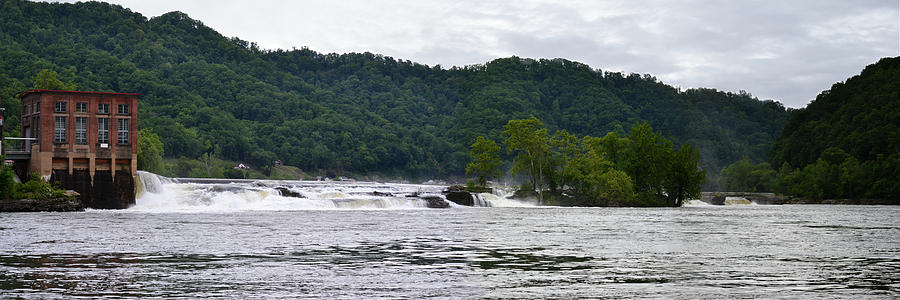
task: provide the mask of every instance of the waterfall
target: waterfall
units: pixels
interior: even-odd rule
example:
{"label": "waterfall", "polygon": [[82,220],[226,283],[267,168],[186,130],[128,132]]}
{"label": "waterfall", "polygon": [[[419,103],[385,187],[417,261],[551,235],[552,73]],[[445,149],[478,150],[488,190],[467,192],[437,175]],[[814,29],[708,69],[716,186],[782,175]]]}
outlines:
{"label": "waterfall", "polygon": [[473,194],[474,200],[474,206],[477,207],[492,207],[492,202],[489,202],[491,201],[485,199],[486,195],[488,197],[493,196],[492,194],[484,193],[475,193]]}
{"label": "waterfall", "polygon": [[536,203],[529,202],[512,199],[507,198],[506,195],[510,195],[513,193],[508,193],[504,192],[499,195],[496,194],[498,190],[496,188],[494,191],[495,194],[489,193],[480,193],[474,194],[475,198],[475,206],[486,207],[529,207],[536,206]]}
{"label": "waterfall", "polygon": [[742,197],[726,197],[725,204],[726,205],[750,205],[754,204],[754,203],[747,199]]}
{"label": "waterfall", "polygon": [[163,185],[169,183],[173,182],[171,179],[145,171],[137,171],[138,180],[135,189],[136,198],[139,198],[146,192],[158,194],[164,191]]}
{"label": "waterfall", "polygon": [[174,179],[139,170],[136,188],[136,203],[130,210],[158,212],[218,212],[268,210],[333,210],[356,209],[426,209],[429,203],[421,197],[429,195],[438,195],[443,186],[429,185],[389,184],[369,182],[337,182],[257,180],[203,179],[182,178]]}

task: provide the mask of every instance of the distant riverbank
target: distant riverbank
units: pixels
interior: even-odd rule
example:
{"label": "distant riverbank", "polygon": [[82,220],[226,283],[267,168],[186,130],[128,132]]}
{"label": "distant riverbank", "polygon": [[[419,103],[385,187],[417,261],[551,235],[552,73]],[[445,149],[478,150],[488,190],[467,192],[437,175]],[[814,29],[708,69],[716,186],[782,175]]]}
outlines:
{"label": "distant riverbank", "polygon": [[702,192],[700,200],[715,205],[723,205],[727,198],[742,198],[757,204],[770,205],[795,204],[816,204],[839,205],[900,205],[897,200],[885,199],[811,199],[771,193],[743,192]]}

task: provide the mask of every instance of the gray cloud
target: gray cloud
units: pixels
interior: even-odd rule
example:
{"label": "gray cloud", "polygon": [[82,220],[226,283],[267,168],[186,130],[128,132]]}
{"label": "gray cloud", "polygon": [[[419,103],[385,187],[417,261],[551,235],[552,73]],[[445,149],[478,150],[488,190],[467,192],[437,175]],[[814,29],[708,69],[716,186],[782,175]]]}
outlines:
{"label": "gray cloud", "polygon": [[801,107],[835,82],[844,80],[882,57],[900,55],[900,2],[879,0],[849,1],[774,0],[750,1],[673,1],[659,0],[637,1],[390,1],[386,0],[298,1],[246,1],[114,0],[114,2],[150,17],[174,10],[182,11],[224,34],[255,42],[265,48],[309,47],[320,52],[372,52],[431,65],[440,64],[445,67],[483,63],[495,58],[514,55],[538,58],[568,58],[605,70],[652,74],[664,82],[685,88],[708,87],[729,91],[745,90],[763,99],[775,99],[790,107]]}

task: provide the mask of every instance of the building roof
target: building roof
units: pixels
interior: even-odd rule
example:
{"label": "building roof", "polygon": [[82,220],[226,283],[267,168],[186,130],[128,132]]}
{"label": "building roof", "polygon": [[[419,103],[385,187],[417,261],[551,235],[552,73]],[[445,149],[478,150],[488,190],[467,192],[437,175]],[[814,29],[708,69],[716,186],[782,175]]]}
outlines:
{"label": "building roof", "polygon": [[105,92],[81,91],[66,91],[60,90],[38,89],[31,89],[23,92],[18,95],[19,98],[23,98],[28,95],[34,93],[42,93],[46,92],[57,93],[68,93],[83,94],[104,95],[114,95],[137,96],[142,95],[138,93],[127,93]]}

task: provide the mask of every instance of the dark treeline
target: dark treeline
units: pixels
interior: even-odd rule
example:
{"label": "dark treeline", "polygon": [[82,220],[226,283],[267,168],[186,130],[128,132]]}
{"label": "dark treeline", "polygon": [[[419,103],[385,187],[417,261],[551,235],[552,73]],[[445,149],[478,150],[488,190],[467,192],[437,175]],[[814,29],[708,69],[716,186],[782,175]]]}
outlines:
{"label": "dark treeline", "polygon": [[723,187],[729,190],[754,191],[771,191],[813,199],[887,199],[897,203],[900,198],[900,111],[900,57],[881,59],[878,63],[867,66],[861,74],[848,79],[845,83],[836,83],[830,89],[823,92],[805,108],[798,110],[775,142],[767,162],[746,158],[723,169]]}
{"label": "dark treeline", "polygon": [[[575,135],[599,136],[644,121],[678,144],[689,143],[696,146],[714,189],[721,168],[745,156],[760,162],[792,113],[776,101],[761,101],[744,92],[728,93],[710,89],[679,90],[648,75],[607,72],[565,59],[502,58],[480,65],[447,68],[425,65],[371,53],[323,54],[307,49],[263,50],[253,43],[226,37],[182,13],[172,12],[150,19],[122,7],[103,3],[40,3],[12,0],[0,2],[0,96],[9,111],[8,134],[17,134],[18,103],[14,95],[34,85],[30,79],[42,69],[54,70],[62,82],[74,84],[79,90],[141,92],[139,127],[155,132],[163,144],[165,156],[196,161],[211,157],[263,166],[276,159],[311,172],[352,173],[372,172],[416,177],[461,175],[469,158],[468,147],[478,136],[499,136],[506,121],[537,116],[552,133],[562,128]],[[169,168],[159,172],[177,176],[190,176],[190,168]]]}

